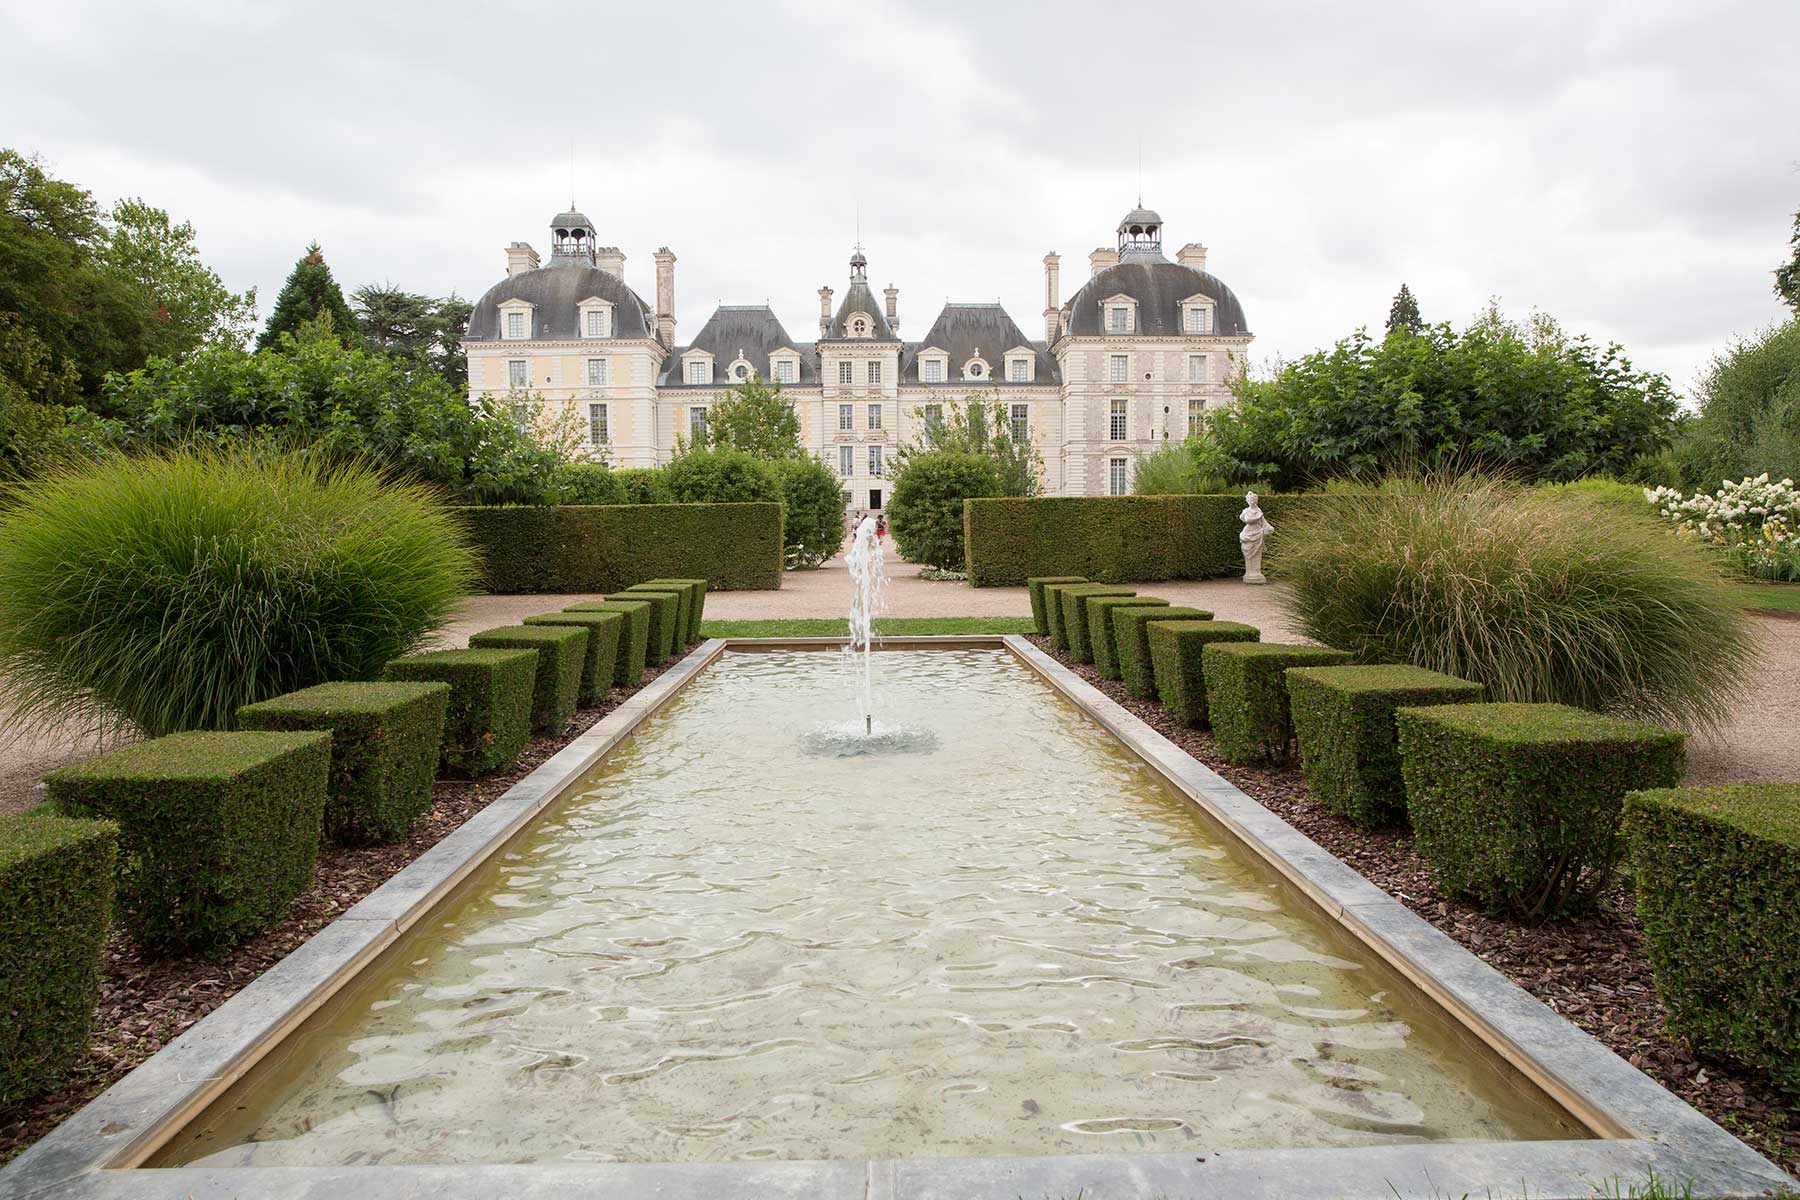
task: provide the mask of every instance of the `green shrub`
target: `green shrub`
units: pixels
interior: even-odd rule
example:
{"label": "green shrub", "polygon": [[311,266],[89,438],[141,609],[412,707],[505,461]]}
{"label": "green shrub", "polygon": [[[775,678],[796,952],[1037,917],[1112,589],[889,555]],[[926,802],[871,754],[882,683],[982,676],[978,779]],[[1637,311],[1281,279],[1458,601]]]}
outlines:
{"label": "green shrub", "polygon": [[[1111,584],[1240,576],[1245,568],[1238,538],[1243,495],[1103,496],[970,499],[965,507],[967,568],[972,586],[1017,586],[1032,576],[1059,573]],[[1269,495],[1261,497],[1261,507],[1279,530],[1302,511],[1334,508],[1338,497]],[[1280,567],[1281,551],[1273,543],[1265,556],[1265,570]]]}
{"label": "green shrub", "polygon": [[785,511],[784,539],[787,565],[802,568],[815,568],[840,551],[844,537],[844,507],[840,481],[835,471],[817,458],[807,454],[799,457],[774,461],[772,465],[782,489]]}
{"label": "green shrub", "polygon": [[1085,603],[1088,598],[1107,596],[1135,596],[1130,589],[1102,584],[1074,584],[1062,586],[1058,592],[1062,613],[1062,625],[1068,653],[1072,660],[1079,663],[1092,663],[1091,642],[1087,628]]}
{"label": "green shrub", "polygon": [[45,775],[50,800],[64,816],[109,818],[119,824],[118,897],[122,925],[135,940],[151,949],[216,953],[277,922],[311,882],[329,788],[332,737],[326,732],[242,732],[186,732],[134,745]]}
{"label": "green shrub", "polygon": [[1067,632],[1064,622],[1065,613],[1061,597],[1061,590],[1068,587],[1085,587],[1091,585],[1085,581],[1080,583],[1060,584],[1046,584],[1043,589],[1045,600],[1046,615],[1051,647],[1064,652],[1068,649]]}
{"label": "green shrub", "polygon": [[1800,1092],[1800,955],[1795,954],[1794,935],[1800,928],[1800,784],[1742,784],[1636,792],[1626,796],[1624,823],[1646,944],[1672,1032],[1690,1041],[1699,1054],[1724,1056],[1760,1069],[1789,1091]]}
{"label": "green shrub", "polygon": [[1393,715],[1398,708],[1476,702],[1484,698],[1483,686],[1405,664],[1290,668],[1285,675],[1293,723],[1308,787],[1325,806],[1364,828],[1405,823],[1406,800]]}
{"label": "green shrub", "polygon": [[451,688],[443,683],[370,682],[366,683],[327,683],[245,707],[238,715],[242,729],[273,731],[329,731],[332,736],[330,789],[322,823],[326,836],[345,844],[393,842],[405,837],[415,819],[431,807]]}
{"label": "green shrub", "polygon": [[85,1052],[98,993],[102,958],[114,895],[117,829],[111,822],[70,820],[37,812],[0,819],[0,1010],[7,1018],[0,1026],[0,1108],[54,1088]]}
{"label": "green shrub", "polygon": [[1112,610],[1110,615],[1114,625],[1114,650],[1121,678],[1129,695],[1146,699],[1155,696],[1154,665],[1151,660],[1148,643],[1147,626],[1152,621],[1181,619],[1192,620],[1210,620],[1214,615],[1209,611],[1179,606],[1155,606],[1150,608],[1127,606]]}
{"label": "green shrub", "polygon": [[684,584],[636,584],[615,595],[630,596],[641,595],[652,598],[670,596],[674,598],[675,604],[673,612],[663,630],[665,637],[664,654],[677,654],[684,650],[687,642],[687,632],[692,623],[693,597],[692,589]]}
{"label": "green shrub", "polygon": [[582,672],[590,635],[586,628],[578,626],[517,625],[492,629],[472,635],[469,640],[470,649],[532,649],[538,653],[532,712],[533,729],[551,736],[559,736],[566,727],[578,704]]}
{"label": "green shrub", "polygon": [[555,503],[567,505],[616,505],[630,503],[626,487],[608,466],[598,463],[565,463],[557,470],[555,478]]}
{"label": "green shrub", "polygon": [[1623,796],[1630,791],[1678,783],[1685,763],[1684,738],[1673,731],[1553,704],[1496,703],[1443,705],[1397,710],[1396,726],[1415,847],[1445,891],[1468,894],[1493,909],[1530,919],[1553,917],[1583,906],[1609,880],[1623,850],[1619,830]]}
{"label": "green shrub", "polygon": [[1219,754],[1228,762],[1243,766],[1259,760],[1287,763],[1294,732],[1284,672],[1295,666],[1328,666],[1349,663],[1352,656],[1337,650],[1304,645],[1252,642],[1213,642],[1202,649],[1202,672],[1207,701],[1207,712]]}
{"label": "green shrub", "polygon": [[323,460],[194,449],[158,456],[90,462],[48,473],[10,496],[11,506],[0,515],[0,672],[9,682],[7,699],[22,721],[58,724],[85,714],[153,736],[174,730],[231,727],[240,706],[326,680],[373,678],[387,660],[412,648],[444,622],[471,582],[472,560],[452,518],[419,488],[391,483],[364,467],[327,465]]}
{"label": "green shrub", "polygon": [[530,738],[539,656],[535,650],[470,649],[426,652],[389,662],[383,674],[387,680],[418,682],[440,681],[450,686],[441,752],[442,768],[451,774],[474,777],[511,767]]}
{"label": "green shrub", "polygon": [[1722,716],[1727,699],[1754,659],[1750,627],[1704,552],[1643,522],[1597,518],[1590,503],[1486,481],[1437,479],[1410,495],[1341,499],[1330,520],[1296,520],[1275,534],[1287,589],[1283,599],[1302,635],[1352,651],[1359,661],[1407,663],[1484,684],[1495,700],[1553,702],[1704,726]]}
{"label": "green shrub", "polygon": [[670,498],[676,504],[717,503],[783,502],[782,484],[772,463],[732,447],[690,449],[677,455],[663,470]]}
{"label": "green shrub", "polygon": [[628,635],[625,614],[618,612],[568,612],[564,611],[525,617],[523,625],[562,625],[581,626],[590,631],[582,671],[578,704],[584,708],[596,707],[605,702],[614,683],[621,644]]}
{"label": "green shrub", "polygon": [[628,468],[614,471],[613,476],[625,496],[623,503],[633,505],[661,505],[673,503],[674,499],[669,489],[666,473],[663,468]]}
{"label": "green shrub", "polygon": [[650,600],[634,600],[584,602],[569,606],[562,611],[573,613],[596,612],[618,612],[626,621],[615,663],[615,686],[634,687],[641,684],[647,661],[650,623],[656,607]]}
{"label": "green shrub", "polygon": [[570,507],[493,507],[453,509],[483,560],[482,586],[491,593],[602,593],[619,590],[645,579],[676,575],[706,578],[709,588],[727,590],[779,588],[783,570],[783,518],[780,504],[673,504]]}
{"label": "green shrub", "polygon": [[1619,481],[1607,476],[1590,476],[1585,478],[1565,483],[1541,485],[1544,491],[1554,496],[1588,504],[1618,519],[1646,521],[1653,523],[1658,519],[1655,507],[1647,500],[1643,486]]}
{"label": "green shrub", "polygon": [[1133,493],[1140,496],[1159,495],[1191,495],[1201,491],[1201,477],[1196,459],[1187,444],[1165,444],[1138,458],[1133,475]]}
{"label": "green shrub", "polygon": [[894,534],[894,545],[907,561],[950,570],[963,569],[963,501],[973,496],[999,496],[1001,471],[987,455],[933,451],[909,457],[894,481],[894,493],[887,501],[888,529]]}
{"label": "green shrub", "polygon": [[1154,620],[1147,625],[1148,647],[1159,701],[1178,721],[1195,728],[1209,725],[1202,659],[1204,646],[1214,642],[1260,640],[1260,631],[1252,626],[1228,621],[1206,620]]}
{"label": "green shrub", "polygon": [[[606,597],[609,601],[641,600],[650,603],[648,636],[646,650],[646,664],[651,667],[660,666],[674,650],[673,631],[679,605],[675,593],[655,591],[651,592],[621,591]],[[570,606],[571,610],[580,611],[579,606]]]}
{"label": "green shrub", "polygon": [[1123,608],[1147,607],[1168,608],[1169,601],[1157,597],[1137,596],[1096,596],[1086,601],[1089,642],[1096,673],[1103,679],[1121,680],[1121,671],[1116,624],[1114,618],[1116,611]]}
{"label": "green shrub", "polygon": [[666,585],[670,584],[683,585],[690,589],[691,604],[687,637],[689,642],[697,642],[700,638],[700,627],[704,617],[704,607],[707,591],[707,581],[702,578],[658,578],[644,581],[645,585]]}
{"label": "green shrub", "polygon": [[1082,576],[1037,576],[1028,578],[1026,582],[1034,620],[1038,635],[1048,637],[1050,632],[1044,594],[1045,585],[1053,584],[1089,582]]}

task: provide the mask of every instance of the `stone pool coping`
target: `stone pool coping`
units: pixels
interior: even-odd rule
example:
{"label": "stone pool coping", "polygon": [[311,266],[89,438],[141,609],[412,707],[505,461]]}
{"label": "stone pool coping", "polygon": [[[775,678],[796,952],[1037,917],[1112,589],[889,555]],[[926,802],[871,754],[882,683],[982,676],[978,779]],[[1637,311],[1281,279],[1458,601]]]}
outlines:
{"label": "stone pool coping", "polygon": [[1327,1196],[1348,1200],[1507,1195],[1585,1200],[1611,1181],[1642,1182],[1650,1171],[1705,1196],[1756,1196],[1792,1182],[1779,1169],[1526,993],[1021,636],[886,637],[882,647],[1004,647],[1109,731],[1314,903],[1600,1135],[1596,1140],[1420,1144],[1364,1147],[1010,1158],[413,1167],[131,1169],[194,1116],[586,774],[599,760],[726,649],[837,646],[846,638],[713,639],[704,643],[243,990],[0,1170],[0,1197],[142,1200],[327,1197],[331,1200],[652,1195],[670,1200],[710,1197],[823,1197],[868,1200],[949,1200],[953,1197],[1211,1195],[1251,1200]]}

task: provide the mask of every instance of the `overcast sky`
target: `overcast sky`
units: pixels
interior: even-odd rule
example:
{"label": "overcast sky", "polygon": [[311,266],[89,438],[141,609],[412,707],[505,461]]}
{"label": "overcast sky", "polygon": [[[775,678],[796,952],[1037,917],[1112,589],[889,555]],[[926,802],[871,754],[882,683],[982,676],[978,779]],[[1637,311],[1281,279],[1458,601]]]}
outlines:
{"label": "overcast sky", "polygon": [[476,298],[503,273],[505,244],[526,239],[546,255],[549,217],[573,198],[607,242],[625,249],[628,282],[652,298],[654,249],[677,252],[678,339],[692,336],[716,303],[771,303],[797,340],[815,336],[819,285],[842,289],[859,216],[873,283],[898,285],[903,336],[920,337],[944,300],[1001,300],[1029,335],[1042,336],[1042,254],[1060,251],[1066,300],[1139,192],[1163,215],[1167,248],[1198,240],[1247,308],[1256,359],[1303,354],[1365,324],[1380,326],[1397,285],[1409,282],[1429,319],[1465,320],[1492,295],[1514,314],[1541,308],[1574,330],[1613,340],[1686,391],[1715,348],[1784,315],[1770,289],[1800,202],[1800,2],[1222,4],[964,3],[530,5],[397,2],[139,3],[61,0],[0,13],[0,142],[31,153],[105,202],[137,194],[197,225],[204,256],[233,288],[256,286],[264,315],[303,245],[317,238],[345,291],[369,280]]}

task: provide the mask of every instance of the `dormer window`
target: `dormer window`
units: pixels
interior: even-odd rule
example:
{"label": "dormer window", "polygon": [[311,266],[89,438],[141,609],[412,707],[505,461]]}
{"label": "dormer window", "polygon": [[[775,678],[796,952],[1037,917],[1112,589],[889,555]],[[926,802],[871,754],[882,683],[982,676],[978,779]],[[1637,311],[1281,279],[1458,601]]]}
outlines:
{"label": "dormer window", "polygon": [[1210,335],[1215,329],[1213,317],[1214,303],[1210,297],[1202,294],[1190,297],[1182,302],[1182,330],[1185,335]]}
{"label": "dormer window", "polygon": [[527,301],[515,298],[501,303],[499,319],[502,338],[506,340],[529,340],[533,335],[533,316],[534,306]]}
{"label": "dormer window", "polygon": [[519,311],[513,311],[506,314],[506,335],[507,339],[522,340],[528,337],[527,313]]}
{"label": "dormer window", "polygon": [[746,359],[739,357],[730,366],[727,371],[728,378],[735,382],[742,382],[748,379],[755,370]]}
{"label": "dormer window", "polygon": [[607,338],[613,336],[612,303],[597,296],[591,296],[578,303],[579,314],[578,323],[579,335],[585,338]]}
{"label": "dormer window", "polygon": [[988,378],[989,372],[989,366],[985,361],[979,358],[972,358],[963,367],[962,372],[964,380],[980,380]]}
{"label": "dormer window", "polygon": [[1035,354],[1026,352],[1025,347],[1018,347],[1006,356],[1006,378],[1008,382],[1021,383],[1032,382],[1034,378],[1035,362]]}
{"label": "dormer window", "polygon": [[947,379],[948,367],[947,357],[940,352],[920,357],[920,378],[923,383],[932,384],[944,383]]}
{"label": "dormer window", "polygon": [[712,383],[713,377],[712,373],[713,367],[711,359],[706,357],[692,357],[684,360],[684,382],[691,385],[702,385]]}
{"label": "dormer window", "polygon": [[872,327],[868,318],[860,314],[851,320],[849,326],[850,336],[858,338],[865,338],[870,336]]}
{"label": "dormer window", "polygon": [[778,357],[772,356],[770,364],[771,375],[777,384],[794,384],[798,382],[799,376],[799,362],[797,358],[789,356],[785,357]]}
{"label": "dormer window", "polygon": [[1106,314],[1106,328],[1108,333],[1117,334],[1127,334],[1133,331],[1133,314],[1130,307],[1121,305],[1107,307]]}
{"label": "dormer window", "polygon": [[590,309],[585,314],[585,335],[590,338],[600,338],[608,336],[608,315],[604,310]]}

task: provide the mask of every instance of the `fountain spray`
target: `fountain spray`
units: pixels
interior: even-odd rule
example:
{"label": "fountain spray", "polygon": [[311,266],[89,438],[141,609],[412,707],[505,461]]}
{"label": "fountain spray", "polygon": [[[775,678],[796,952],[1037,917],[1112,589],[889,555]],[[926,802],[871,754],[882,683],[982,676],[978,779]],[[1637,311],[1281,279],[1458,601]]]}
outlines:
{"label": "fountain spray", "polygon": [[882,545],[877,533],[876,518],[866,515],[854,531],[846,561],[854,588],[852,595],[849,620],[852,650],[861,650],[863,671],[862,688],[862,707],[865,720],[865,736],[872,736],[872,662],[873,620],[884,601],[885,577]]}

